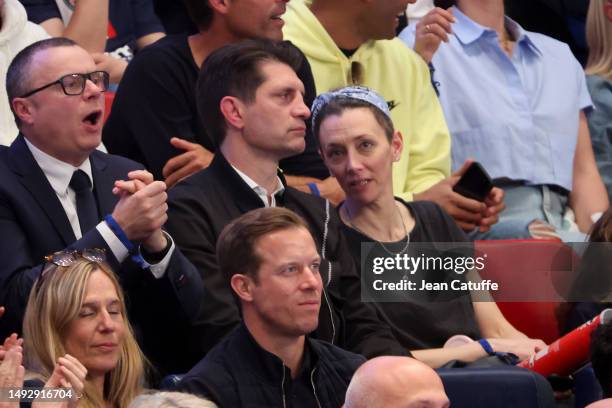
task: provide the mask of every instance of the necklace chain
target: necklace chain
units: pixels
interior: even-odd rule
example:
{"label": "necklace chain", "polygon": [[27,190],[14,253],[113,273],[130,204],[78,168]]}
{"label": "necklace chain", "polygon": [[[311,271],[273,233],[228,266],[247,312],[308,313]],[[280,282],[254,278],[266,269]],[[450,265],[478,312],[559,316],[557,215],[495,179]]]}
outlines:
{"label": "necklace chain", "polygon": [[[405,238],[406,242],[404,248],[400,251],[396,253],[388,249],[382,242],[375,239],[373,240],[377,243],[382,247],[385,252],[392,256],[401,255],[406,252],[408,248],[410,243],[410,239],[403,216],[396,203],[395,204],[395,209],[399,214],[402,224],[404,230]],[[353,222],[353,218],[350,213],[347,205],[343,205],[346,214],[351,227],[363,235],[370,237],[366,234],[356,226]]]}

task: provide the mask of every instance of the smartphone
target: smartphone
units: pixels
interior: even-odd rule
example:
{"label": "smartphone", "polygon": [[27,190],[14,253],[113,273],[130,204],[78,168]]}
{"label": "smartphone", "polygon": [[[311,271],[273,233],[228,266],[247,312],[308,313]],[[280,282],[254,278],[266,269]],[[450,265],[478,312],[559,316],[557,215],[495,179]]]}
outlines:
{"label": "smartphone", "polygon": [[493,184],[491,178],[479,162],[473,162],[453,188],[454,191],[466,197],[480,201],[484,201],[493,187]]}

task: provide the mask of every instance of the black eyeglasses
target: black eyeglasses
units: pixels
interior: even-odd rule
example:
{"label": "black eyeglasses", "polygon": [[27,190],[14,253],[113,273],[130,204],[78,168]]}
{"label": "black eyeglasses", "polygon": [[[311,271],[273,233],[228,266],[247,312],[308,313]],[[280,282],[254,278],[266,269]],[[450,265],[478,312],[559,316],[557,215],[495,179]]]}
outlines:
{"label": "black eyeglasses", "polygon": [[92,71],[94,72],[84,74],[76,73],[66,75],[55,81],[33,90],[21,96],[23,98],[28,97],[40,91],[57,84],[60,84],[63,91],[66,95],[81,95],[85,89],[86,81],[89,80],[95,84],[103,92],[108,89],[110,80],[108,72],[103,71]]}
{"label": "black eyeglasses", "polygon": [[105,262],[106,258],[105,249],[94,248],[92,249],[61,251],[45,256],[46,263],[40,276],[37,282],[38,287],[39,287],[44,278],[49,272],[57,269],[57,266],[67,267],[75,263],[80,258],[82,258],[95,263]]}

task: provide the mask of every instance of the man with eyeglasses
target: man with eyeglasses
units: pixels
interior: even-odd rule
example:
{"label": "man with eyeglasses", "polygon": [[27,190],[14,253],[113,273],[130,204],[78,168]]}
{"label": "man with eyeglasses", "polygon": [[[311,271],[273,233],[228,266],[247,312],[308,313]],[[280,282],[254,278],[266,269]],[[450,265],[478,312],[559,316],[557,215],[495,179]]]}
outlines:
{"label": "man with eyeglasses", "polygon": [[[12,145],[0,148],[0,257],[3,261],[0,267],[0,304],[7,306],[7,314],[0,324],[0,339],[12,332],[20,332],[22,318],[29,291],[40,274],[44,256],[55,251],[90,248],[105,248],[109,262],[118,275],[130,302],[130,316],[138,330],[145,353],[163,369],[166,356],[165,337],[174,322],[188,320],[197,311],[203,288],[198,272],[175,247],[172,238],[160,229],[167,218],[165,183],[153,181],[153,177],[138,164],[127,159],[102,153],[95,149],[100,144],[105,92],[109,84],[109,75],[103,71],[97,71],[92,56],[70,39],[55,38],[34,43],[18,54],[9,67],[7,75],[7,91],[12,109],[21,133]],[[167,321],[163,331],[158,329]]]}

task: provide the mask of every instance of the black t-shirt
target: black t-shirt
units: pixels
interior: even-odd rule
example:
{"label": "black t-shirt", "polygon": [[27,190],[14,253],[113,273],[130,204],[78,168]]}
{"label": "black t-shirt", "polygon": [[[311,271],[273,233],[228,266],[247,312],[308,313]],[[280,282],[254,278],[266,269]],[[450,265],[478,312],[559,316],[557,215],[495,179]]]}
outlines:
{"label": "black t-shirt", "polygon": [[[410,350],[415,350],[442,347],[448,338],[456,334],[464,334],[475,339],[480,338],[471,298],[467,292],[461,297],[455,291],[449,301],[412,301],[409,294],[403,292],[401,301],[376,303],[380,315],[389,325],[400,344]],[[469,241],[463,232],[449,215],[444,212],[436,203],[423,201],[407,203],[397,198],[408,208],[415,220],[415,226],[409,234],[411,243],[425,242],[458,243]],[[358,269],[361,269],[361,242],[377,242],[367,236],[343,224],[342,230]],[[401,252],[406,247],[406,240],[391,243],[383,243],[384,248],[379,244],[374,245],[369,256],[390,257],[389,252],[396,254]],[[457,275],[456,279],[464,281],[463,275]],[[416,293],[415,297],[423,292]]]}
{"label": "black t-shirt", "polygon": [[197,28],[190,18],[182,0],[153,0],[155,12],[161,21],[167,34],[194,34],[198,32]]}
{"label": "black t-shirt", "polygon": [[[155,14],[151,0],[109,0],[109,16],[108,37],[106,45],[106,51],[112,53],[116,56],[130,60],[135,50],[135,41],[142,36],[156,32],[163,32],[164,28]],[[37,24],[52,18],[62,19],[56,0],[20,0],[27,12],[29,20]],[[74,0],[61,0],[67,8],[74,10]]]}
{"label": "black t-shirt", "polygon": [[[215,151],[215,143],[206,133],[197,111],[195,91],[199,69],[193,58],[186,34],[166,37],[141,51],[127,67],[114,100],[111,112],[103,128],[103,141],[109,152],[123,156],[144,164],[157,180],[163,180],[162,169],[168,160],[182,153],[171,145],[169,141],[174,136],[198,143],[211,151]],[[301,154],[281,161],[280,166],[286,174],[321,178],[326,178],[329,174],[317,151],[317,146],[310,128],[310,121],[307,119],[306,150]],[[298,75],[304,84],[306,92],[305,103],[310,107],[316,94],[312,73],[305,56],[304,62]]]}

